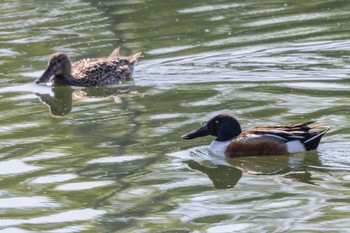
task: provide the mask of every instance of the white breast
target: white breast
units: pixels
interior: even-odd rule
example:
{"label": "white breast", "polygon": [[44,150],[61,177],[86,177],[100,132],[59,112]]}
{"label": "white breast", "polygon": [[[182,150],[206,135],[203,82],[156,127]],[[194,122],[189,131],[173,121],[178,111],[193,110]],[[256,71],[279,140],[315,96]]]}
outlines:
{"label": "white breast", "polygon": [[287,150],[289,153],[293,153],[304,152],[305,150],[305,146],[298,140],[293,140],[295,141],[291,141],[286,143],[287,149]]}
{"label": "white breast", "polygon": [[224,152],[231,140],[225,141],[218,141],[214,140],[210,145],[209,150],[213,153],[219,156],[225,157],[225,156]]}

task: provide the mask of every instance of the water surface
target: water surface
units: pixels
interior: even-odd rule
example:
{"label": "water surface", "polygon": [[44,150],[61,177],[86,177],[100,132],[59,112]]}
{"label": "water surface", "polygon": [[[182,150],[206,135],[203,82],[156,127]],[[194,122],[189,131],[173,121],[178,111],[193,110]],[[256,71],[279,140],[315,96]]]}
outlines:
{"label": "water surface", "polygon": [[[139,0],[122,2],[78,1],[49,2],[37,0],[33,1],[6,1],[0,5],[0,166],[0,232],[265,232],[345,232],[349,227],[350,142],[349,125],[350,94],[349,69],[350,42],[348,32],[350,3],[341,0],[317,1],[282,1],[273,0],[251,1],[181,1]],[[185,141],[179,137],[221,111],[236,114],[244,130],[257,124],[274,123],[295,123],[312,120],[324,121],[333,128],[324,138],[317,151],[285,156],[275,156],[240,158],[227,160],[208,154],[208,145],[213,138]],[[39,86],[32,82],[45,68],[49,55],[57,50],[67,53],[73,61],[86,57],[104,57],[117,47],[121,47],[123,56],[142,51],[145,55],[135,66],[134,81],[111,87],[83,89]]]}

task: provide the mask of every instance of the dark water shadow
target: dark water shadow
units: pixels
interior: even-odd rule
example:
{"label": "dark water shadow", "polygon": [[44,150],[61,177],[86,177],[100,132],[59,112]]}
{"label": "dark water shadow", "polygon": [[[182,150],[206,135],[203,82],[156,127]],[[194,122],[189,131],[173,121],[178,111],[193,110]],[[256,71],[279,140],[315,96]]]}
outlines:
{"label": "dark water shadow", "polygon": [[52,88],[53,95],[45,93],[46,94],[35,93],[40,98],[41,102],[48,106],[50,114],[57,117],[66,115],[72,111],[73,102],[78,101],[96,98],[109,98],[118,104],[122,102],[121,96],[129,95],[136,96],[143,96],[135,88],[134,86],[102,87],[93,87],[78,89],[73,88],[69,86],[57,86]]}
{"label": "dark water shadow", "polygon": [[71,112],[72,108],[72,94],[74,90],[70,87],[54,87],[53,89],[52,87],[53,97],[49,94],[45,93],[45,94],[36,93],[35,95],[39,96],[41,102],[48,106],[50,114],[53,116],[63,116]]}
{"label": "dark water shadow", "polygon": [[241,170],[234,167],[231,167],[223,165],[216,165],[212,167],[205,166],[193,160],[189,160],[187,161],[183,161],[192,169],[197,170],[207,175],[208,177],[212,182],[215,188],[220,189],[233,188],[238,182],[241,178],[242,176],[242,172]]}
{"label": "dark water shadow", "polygon": [[322,167],[322,165],[317,152],[306,152],[306,153],[286,155],[272,156],[247,157],[241,158],[236,158],[228,159],[228,162],[233,166],[239,169],[248,174],[259,175],[272,176],[290,179],[295,182],[299,182],[316,185],[323,181],[318,178],[314,178],[313,174],[314,172],[318,173],[323,171],[319,169],[315,169],[315,167]]}
{"label": "dark water shadow", "polygon": [[[329,171],[323,168],[322,162],[319,158],[319,153],[316,151],[297,154],[273,156],[252,156],[233,158],[219,158],[208,151],[204,151],[201,149],[197,149],[190,152],[192,159],[182,161],[190,168],[199,171],[207,175],[209,179],[213,182],[214,187],[218,189],[233,188],[237,184],[244,174],[262,176],[272,176],[278,178],[287,179],[292,181],[315,185],[323,182],[322,178],[316,177],[315,174],[329,174]],[[204,156],[206,159],[197,159]]]}

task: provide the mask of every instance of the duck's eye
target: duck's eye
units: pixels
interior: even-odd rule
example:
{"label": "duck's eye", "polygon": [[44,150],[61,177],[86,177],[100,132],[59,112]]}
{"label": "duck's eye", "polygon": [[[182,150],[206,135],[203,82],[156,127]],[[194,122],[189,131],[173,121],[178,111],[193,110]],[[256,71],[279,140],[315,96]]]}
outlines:
{"label": "duck's eye", "polygon": [[61,58],[57,59],[56,59],[51,62],[50,65],[56,65],[62,62],[64,60]]}
{"label": "duck's eye", "polygon": [[215,123],[218,124],[219,122],[219,120],[215,120]]}

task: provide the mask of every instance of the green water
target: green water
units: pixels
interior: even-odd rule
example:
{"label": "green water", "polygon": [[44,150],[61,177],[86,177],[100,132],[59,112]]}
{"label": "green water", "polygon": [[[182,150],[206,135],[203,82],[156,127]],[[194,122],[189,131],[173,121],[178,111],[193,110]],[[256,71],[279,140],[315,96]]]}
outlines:
{"label": "green water", "polygon": [[[350,193],[350,136],[349,132],[350,86],[349,76],[350,60],[350,2],[338,0],[318,1],[184,1],[137,0],[129,1],[8,1],[0,3],[0,232],[220,232],[347,232],[350,227],[349,197]],[[258,124],[273,123],[295,123],[312,120],[324,121],[333,128],[325,135],[317,151],[285,156],[250,157],[227,160],[209,155],[207,145],[212,141],[210,137],[187,141],[180,139],[181,135],[195,128],[221,111],[235,114],[245,129]],[[50,54],[56,51],[66,52],[73,61],[86,57],[106,57],[115,47],[121,47],[122,56],[143,51],[145,56],[135,66],[134,81],[114,87],[77,90],[63,87],[55,88],[33,84],[33,80],[43,72]]]}

